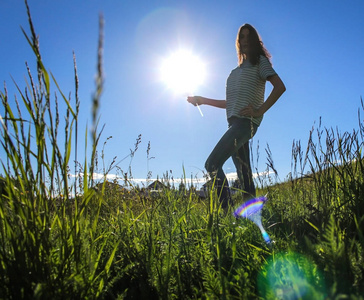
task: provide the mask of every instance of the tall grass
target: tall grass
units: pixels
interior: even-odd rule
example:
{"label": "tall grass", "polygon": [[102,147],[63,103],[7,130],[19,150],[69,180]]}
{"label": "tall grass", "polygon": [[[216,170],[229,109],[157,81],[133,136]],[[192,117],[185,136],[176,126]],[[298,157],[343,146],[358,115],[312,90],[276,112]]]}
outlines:
{"label": "tall grass", "polygon": [[[37,38],[32,21],[29,8],[25,0],[29,19],[30,35],[23,30],[24,35],[33,51],[37,65],[37,74],[34,79],[29,66],[27,87],[23,90],[15,83],[20,99],[15,98],[16,112],[8,96],[6,86],[0,96],[5,113],[1,120],[1,143],[7,158],[1,161],[5,176],[5,190],[1,196],[0,215],[0,261],[0,276],[1,280],[0,295],[2,299],[46,298],[50,299],[65,298],[97,298],[101,293],[118,244],[113,245],[111,251],[105,252],[110,232],[107,228],[99,228],[99,216],[102,200],[92,187],[91,176],[84,176],[83,191],[78,191],[70,182],[70,161],[72,147],[78,148],[77,121],[79,109],[77,68],[75,63],[75,80],[76,94],[74,108],[70,99],[65,97],[53,75],[49,73],[43,63]],[[96,90],[93,100],[93,124],[91,149],[92,157],[88,174],[93,174],[93,162],[99,138],[97,131],[97,115],[103,80],[101,55],[99,55]],[[62,101],[66,104],[65,121],[63,132],[64,145],[59,145],[60,126],[60,112],[58,108],[58,101]],[[102,51],[102,18],[100,18],[100,31],[99,54]],[[58,91],[52,97],[52,83]],[[85,161],[85,171],[89,162]],[[25,111],[19,108],[25,106]]]}
{"label": "tall grass", "polygon": [[325,276],[332,287],[332,291],[347,293],[354,292],[363,295],[364,266],[363,261],[364,241],[363,237],[364,211],[364,175],[363,144],[364,130],[363,121],[360,114],[364,109],[363,101],[361,101],[361,107],[358,111],[359,128],[349,132],[340,133],[339,129],[322,128],[320,119],[318,127],[311,129],[306,149],[302,148],[301,142],[294,142],[292,149],[292,171],[289,179],[286,183],[266,187],[270,194],[269,209],[269,218],[275,233],[284,234],[296,242],[295,249],[299,248],[314,259],[318,266],[325,271]]}
{"label": "tall grass", "polygon": [[[102,58],[103,38],[101,17],[96,88],[92,99],[93,107],[90,146],[84,151],[92,156],[75,166],[75,174],[85,173],[81,181],[70,181],[70,164],[72,152],[77,162],[79,100],[77,67],[74,57],[75,100],[65,97],[56,80],[44,66],[28,6],[30,36],[23,30],[26,39],[33,50],[37,65],[37,75],[35,80],[29,67],[26,88],[22,89],[15,83],[20,99],[15,98],[15,109],[8,96],[6,85],[0,95],[5,114],[1,119],[1,144],[7,156],[1,160],[4,176],[2,184],[0,210],[0,299],[262,299],[363,299],[364,290],[363,183],[363,145],[364,127],[359,114],[359,128],[351,133],[342,134],[337,130],[317,128],[311,130],[306,149],[295,141],[292,148],[292,173],[286,182],[259,186],[259,193],[268,193],[269,200],[263,211],[263,222],[273,242],[269,248],[265,243],[259,230],[252,222],[235,218],[221,209],[218,196],[213,188],[206,199],[201,199],[194,193],[168,187],[162,192],[153,196],[131,185],[126,175],[124,188],[104,182],[97,186],[92,176],[97,167],[97,149],[102,132],[98,130],[98,109],[103,87]],[[267,167],[275,171],[271,150],[267,148]],[[242,201],[240,194],[236,193],[233,200],[237,205]],[[65,104],[67,110],[61,115],[59,100]],[[59,128],[65,116],[64,128]],[[105,177],[110,169],[105,167]],[[135,152],[140,141],[138,137]]]}

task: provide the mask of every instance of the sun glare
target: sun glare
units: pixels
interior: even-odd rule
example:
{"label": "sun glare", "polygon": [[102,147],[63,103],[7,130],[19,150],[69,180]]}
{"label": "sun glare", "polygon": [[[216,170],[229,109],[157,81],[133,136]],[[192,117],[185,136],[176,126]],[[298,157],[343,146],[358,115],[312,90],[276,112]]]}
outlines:
{"label": "sun glare", "polygon": [[205,78],[205,66],[199,58],[192,53],[188,51],[184,50],[179,51],[174,53],[164,60],[161,67],[161,79],[166,85],[170,89],[174,92],[180,94],[193,94],[197,87],[203,83]]}

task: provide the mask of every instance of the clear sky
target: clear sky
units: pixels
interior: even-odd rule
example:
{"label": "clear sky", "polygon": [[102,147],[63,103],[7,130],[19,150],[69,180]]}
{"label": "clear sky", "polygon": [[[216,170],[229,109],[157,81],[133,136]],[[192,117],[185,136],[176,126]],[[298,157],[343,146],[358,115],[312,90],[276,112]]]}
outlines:
{"label": "clear sky", "polygon": [[[180,49],[187,49],[203,61],[207,74],[203,83],[195,90],[195,94],[217,99],[224,99],[226,80],[231,70],[237,66],[235,40],[238,28],[244,23],[249,23],[256,27],[272,57],[273,66],[286,85],[287,91],[267,113],[253,141],[254,161],[258,143],[260,153],[258,167],[259,173],[266,170],[266,157],[265,148],[268,143],[281,181],[291,170],[291,153],[293,140],[300,140],[305,148],[311,127],[322,117],[322,124],[327,127],[338,127],[341,132],[350,131],[358,127],[357,111],[360,106],[360,98],[364,93],[364,36],[363,0],[354,0],[349,2],[332,0],[320,1],[228,1],[172,1],[60,0],[44,1],[28,0],[36,32],[39,36],[41,52],[46,68],[53,73],[65,94],[74,96],[72,51],[76,54],[80,87],[81,112],[80,117],[80,136],[84,136],[85,125],[91,123],[91,97],[94,87],[99,13],[103,13],[105,21],[104,63],[105,87],[101,102],[101,125],[105,124],[100,146],[111,136],[105,148],[105,163],[109,164],[116,155],[117,161],[127,156],[133,148],[138,135],[142,134],[142,141],[131,164],[132,173],[135,179],[146,179],[149,170],[153,178],[160,177],[167,171],[172,173],[175,179],[183,177],[183,167],[187,177],[202,178],[205,160],[227,127],[225,111],[217,108],[201,106],[204,116],[181,95],[174,94],[160,79],[160,69],[163,59]],[[11,76],[23,88],[26,74],[25,61],[34,63],[34,58],[19,26],[29,33],[25,4],[20,0],[0,0],[0,20],[1,36],[0,59],[0,80],[6,82],[11,102],[16,91]],[[236,172],[230,158],[223,167],[226,173]],[[130,162],[129,158],[121,162],[119,167],[127,172]],[[147,161],[147,149],[149,141],[151,159]],[[268,82],[266,93],[270,91]]]}

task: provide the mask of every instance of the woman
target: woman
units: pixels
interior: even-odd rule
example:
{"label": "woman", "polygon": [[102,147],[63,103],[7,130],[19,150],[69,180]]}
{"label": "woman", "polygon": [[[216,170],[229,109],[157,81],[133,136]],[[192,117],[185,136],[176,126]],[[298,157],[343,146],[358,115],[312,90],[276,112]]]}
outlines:
{"label": "woman", "polygon": [[[239,28],[236,40],[236,47],[238,59],[238,67],[232,70],[227,80],[226,87],[226,100],[217,100],[199,96],[188,97],[187,101],[194,105],[208,105],[220,108],[226,109],[227,119],[229,125],[228,129],[217,144],[206,161],[205,167],[212,178],[217,178],[215,183],[222,207],[226,209],[231,202],[229,188],[227,180],[222,168],[226,160],[230,157],[232,157],[240,183],[244,192],[244,200],[256,196],[256,193],[251,170],[249,152],[249,141],[255,134],[266,112],[280,97],[284,93],[286,89],[284,84],[273,68],[270,62],[270,55],[264,46],[255,28],[249,24],[245,24]],[[265,84],[267,80],[272,84],[273,88],[268,98],[264,101]]]}

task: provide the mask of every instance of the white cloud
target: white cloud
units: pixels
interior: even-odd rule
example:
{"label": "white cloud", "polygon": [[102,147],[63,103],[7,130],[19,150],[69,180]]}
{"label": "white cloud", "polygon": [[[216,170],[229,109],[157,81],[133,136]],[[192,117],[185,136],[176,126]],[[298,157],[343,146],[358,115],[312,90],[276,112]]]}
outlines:
{"label": "white cloud", "polygon": [[[104,174],[100,173],[93,173],[93,179],[96,180],[100,180],[105,178],[106,176],[106,180],[113,180],[117,179],[117,180],[121,179],[120,177],[114,174],[108,174],[105,176]],[[72,178],[75,178],[84,177],[84,173],[79,173],[77,174],[70,174],[71,179]]]}
{"label": "white cloud", "polygon": [[[257,173],[253,173],[253,178],[268,176],[271,174],[273,174],[275,173],[271,170],[267,171],[265,171]],[[232,172],[230,173],[226,173],[226,176],[229,181],[238,179],[237,174],[236,172]]]}
{"label": "white cloud", "polygon": [[[193,185],[198,188],[202,186],[206,182],[206,178],[202,177],[203,178],[177,178],[169,179],[169,183],[178,187],[179,183],[183,183],[187,186]],[[121,184],[125,182],[124,178],[118,175],[114,174],[107,174],[107,175],[100,173],[93,173],[93,179],[101,181],[105,179],[109,181],[117,181]],[[150,179],[142,178],[131,178],[127,180],[132,186],[135,185],[147,186],[148,185],[156,180],[165,181],[163,178],[148,178]],[[258,173],[253,173],[253,178],[269,176],[270,174],[274,174],[274,172],[270,170],[271,171],[265,171]],[[236,172],[225,173],[229,182],[233,181],[238,179]],[[74,178],[79,177],[83,177],[85,173],[80,173],[76,175],[72,173],[70,176]]]}

